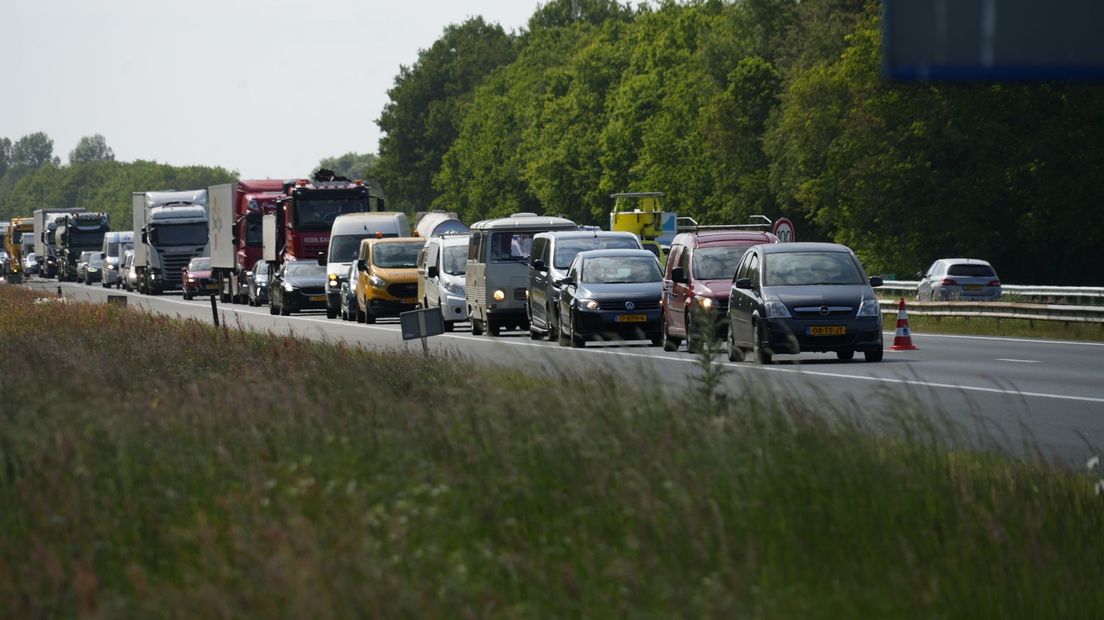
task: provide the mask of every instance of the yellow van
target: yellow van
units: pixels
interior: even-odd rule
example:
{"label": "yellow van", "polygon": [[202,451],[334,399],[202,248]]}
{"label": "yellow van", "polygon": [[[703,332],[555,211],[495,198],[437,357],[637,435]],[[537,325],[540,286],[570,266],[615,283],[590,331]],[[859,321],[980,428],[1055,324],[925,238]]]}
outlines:
{"label": "yellow van", "polygon": [[370,238],[361,241],[357,264],[358,273],[356,287],[357,304],[356,318],[359,323],[374,323],[377,317],[396,316],[402,312],[415,309],[417,302],[417,258],[425,243],[425,239],[418,237]]}

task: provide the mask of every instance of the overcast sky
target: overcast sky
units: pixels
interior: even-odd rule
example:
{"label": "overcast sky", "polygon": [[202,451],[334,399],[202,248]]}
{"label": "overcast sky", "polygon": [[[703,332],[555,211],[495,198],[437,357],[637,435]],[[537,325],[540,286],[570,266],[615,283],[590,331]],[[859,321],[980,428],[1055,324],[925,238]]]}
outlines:
{"label": "overcast sky", "polygon": [[54,140],[54,151],[64,162],[82,135],[103,134],[118,160],[146,159],[178,165],[220,165],[252,178],[306,176],[321,158],[350,152],[376,152],[380,133],[376,124],[400,65],[413,65],[420,49],[429,47],[448,25],[478,14],[510,31],[522,28],[542,0],[183,0],[0,0],[0,84],[0,137],[16,138],[42,130]]}

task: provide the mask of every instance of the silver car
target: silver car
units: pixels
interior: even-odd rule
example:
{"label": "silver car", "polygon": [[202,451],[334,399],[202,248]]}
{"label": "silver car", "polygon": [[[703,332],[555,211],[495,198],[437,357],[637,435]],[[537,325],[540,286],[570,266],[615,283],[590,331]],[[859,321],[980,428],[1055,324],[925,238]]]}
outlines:
{"label": "silver car", "polygon": [[1000,298],[1002,291],[1001,283],[991,264],[984,260],[964,258],[937,259],[922,276],[917,289],[917,301],[993,301]]}
{"label": "silver car", "polygon": [[124,288],[128,291],[133,291],[137,290],[138,281],[136,271],[133,264],[134,260],[134,250],[127,250],[124,254],[122,261],[122,283]]}

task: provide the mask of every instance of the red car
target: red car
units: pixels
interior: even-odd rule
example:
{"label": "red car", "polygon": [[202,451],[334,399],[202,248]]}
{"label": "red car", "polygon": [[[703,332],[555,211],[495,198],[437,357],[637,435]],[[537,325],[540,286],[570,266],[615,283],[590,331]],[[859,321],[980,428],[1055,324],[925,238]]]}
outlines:
{"label": "red car", "polygon": [[198,295],[215,295],[219,293],[217,280],[212,278],[211,261],[209,257],[198,257],[192,259],[183,270],[183,298],[189,300]]}
{"label": "red car", "polygon": [[723,341],[727,335],[727,311],[731,285],[735,271],[747,249],[755,245],[780,242],[776,236],[768,232],[741,230],[704,231],[680,233],[672,241],[664,275],[662,309],[663,349],[674,352],[683,340],[687,340],[687,350],[692,353],[700,351],[703,340],[700,336],[702,326],[712,326],[716,339]]}

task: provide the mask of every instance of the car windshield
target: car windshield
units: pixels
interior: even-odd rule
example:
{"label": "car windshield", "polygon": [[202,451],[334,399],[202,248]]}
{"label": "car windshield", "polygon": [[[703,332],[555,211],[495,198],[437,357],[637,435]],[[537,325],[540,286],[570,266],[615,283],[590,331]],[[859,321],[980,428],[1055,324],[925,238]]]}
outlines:
{"label": "car windshield", "polygon": [[255,266],[255,274],[265,276],[268,274],[268,262],[258,261]]}
{"label": "car windshield", "polygon": [[731,280],[740,262],[750,245],[732,245],[716,247],[700,247],[694,250],[692,260],[692,274],[695,279],[702,280]]}
{"label": "car windshield", "polygon": [[767,254],[765,260],[765,286],[843,285],[863,284],[860,272],[851,255],[845,252],[780,252]]}
{"label": "car windshield", "polygon": [[[375,233],[370,234],[354,235],[344,235],[333,237],[331,241],[331,249],[328,257],[328,261],[333,262],[350,262],[356,260],[362,240],[376,237]],[[379,236],[383,238],[391,238],[398,236],[394,233],[383,233]]]}
{"label": "car windshield", "polygon": [[491,249],[490,258],[491,262],[520,262],[525,261],[529,258],[533,239],[533,232],[496,232],[491,235],[490,244]]}
{"label": "car windshield", "polygon": [[310,276],[324,277],[326,268],[318,264],[314,261],[299,261],[287,263],[285,273],[286,277],[312,277]]}
{"label": "car windshield", "polygon": [[368,211],[368,197],[357,195],[349,195],[321,198],[301,198],[295,202],[294,221],[297,229],[307,231],[329,230],[337,216],[342,214],[364,212]]}
{"label": "car windshield", "polygon": [[973,277],[994,277],[996,272],[988,265],[971,263],[969,264],[952,264],[948,269],[948,276]]}
{"label": "car windshield", "polygon": [[202,222],[184,224],[168,224],[150,225],[150,242],[155,245],[164,246],[197,245],[205,245],[208,240],[208,228],[206,223]]}
{"label": "car windshield", "polygon": [[88,263],[89,267],[98,268],[103,266],[104,260],[99,254],[95,254],[90,257]]}
{"label": "car windshield", "polygon": [[376,243],[372,249],[372,262],[376,267],[385,268],[415,268],[419,251],[424,247],[424,241],[414,242]]}
{"label": "car windshield", "polygon": [[655,258],[640,256],[631,257],[598,257],[586,259],[582,266],[582,282],[591,283],[636,283],[659,282],[662,276]]}
{"label": "car windshield", "polygon": [[210,262],[210,258],[196,258],[191,260],[188,266],[188,270],[191,272],[202,271],[207,271],[211,269]]}
{"label": "car windshield", "polygon": [[443,270],[446,274],[455,276],[464,275],[468,250],[467,245],[446,246],[443,251]]}
{"label": "car windshield", "polygon": [[580,239],[560,240],[554,254],[553,266],[557,269],[567,269],[578,253],[588,250],[609,249],[639,249],[640,245],[635,239],[626,237],[593,237]]}

